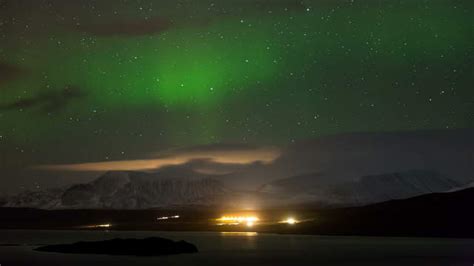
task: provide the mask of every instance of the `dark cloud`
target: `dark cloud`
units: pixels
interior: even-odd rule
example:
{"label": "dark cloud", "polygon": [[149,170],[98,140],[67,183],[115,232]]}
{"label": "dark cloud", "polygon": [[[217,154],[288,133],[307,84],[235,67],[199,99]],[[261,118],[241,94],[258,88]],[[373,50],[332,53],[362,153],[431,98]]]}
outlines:
{"label": "dark cloud", "polygon": [[19,67],[5,63],[0,62],[0,89],[4,83],[14,80],[20,77],[26,73],[26,71],[25,71]]}
{"label": "dark cloud", "polygon": [[173,26],[172,21],[166,18],[156,17],[156,18],[136,20],[122,21],[117,21],[108,23],[100,24],[82,24],[71,26],[75,31],[82,32],[99,36],[117,36],[121,35],[132,36],[148,35],[160,33],[167,30]]}
{"label": "dark cloud", "polygon": [[0,107],[0,110],[15,110],[36,108],[46,113],[57,111],[63,108],[71,102],[71,101],[85,97],[85,93],[77,87],[71,86],[67,86],[61,90],[57,91],[51,91],[44,93],[39,94],[31,98],[21,99],[9,104]]}

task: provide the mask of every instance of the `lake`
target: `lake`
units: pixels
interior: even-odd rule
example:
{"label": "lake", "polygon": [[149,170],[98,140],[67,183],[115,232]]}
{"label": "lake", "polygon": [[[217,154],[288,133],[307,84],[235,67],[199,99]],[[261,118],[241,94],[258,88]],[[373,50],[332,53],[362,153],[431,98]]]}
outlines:
{"label": "lake", "polygon": [[[190,232],[123,231],[52,231],[30,230],[0,230],[0,266],[37,265],[115,265],[219,265],[237,266],[246,265],[266,265],[270,266],[283,265],[398,265],[465,265],[470,266],[474,265],[474,239],[401,238],[381,237],[351,237],[329,236],[289,235],[246,233]],[[185,240],[194,244],[198,247],[200,253],[147,258],[126,256],[59,254],[33,251],[38,245],[68,243],[82,240],[86,241],[107,239],[119,237],[124,238],[143,238],[153,236],[162,237],[177,240]]]}

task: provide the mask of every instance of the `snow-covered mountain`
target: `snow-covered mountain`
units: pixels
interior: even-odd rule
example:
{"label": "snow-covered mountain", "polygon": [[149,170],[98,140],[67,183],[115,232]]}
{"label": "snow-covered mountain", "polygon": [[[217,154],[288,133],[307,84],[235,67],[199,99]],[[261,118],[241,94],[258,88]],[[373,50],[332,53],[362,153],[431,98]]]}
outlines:
{"label": "snow-covered mountain", "polygon": [[62,189],[46,189],[48,190],[25,191],[17,195],[6,198],[5,202],[4,207],[18,207],[41,208],[48,209],[55,208],[61,205],[61,196],[65,190]]}
{"label": "snow-covered mountain", "polygon": [[208,176],[191,171],[176,170],[170,168],[156,173],[134,172],[109,172],[89,183],[74,185],[64,190],[47,191],[31,192],[26,192],[12,198],[8,202],[6,206],[11,207],[31,207],[51,209],[51,208],[94,209],[110,208],[115,209],[140,209],[179,206],[191,206],[195,205],[208,206],[225,203],[226,198],[232,195],[220,182]]}
{"label": "snow-covered mountain", "polygon": [[395,199],[402,199],[429,193],[452,191],[465,185],[432,171],[415,170],[403,172],[378,175],[363,176],[355,181],[332,184],[325,184],[314,185],[319,175],[311,174],[282,179],[263,185],[256,191],[236,191],[225,186],[218,180],[219,176],[212,177],[189,170],[185,172],[181,170],[168,169],[157,173],[134,172],[108,172],[90,183],[78,184],[65,189],[52,189],[44,191],[25,192],[10,198],[5,206],[10,207],[30,207],[48,209],[137,209],[183,207],[197,206],[206,207],[215,206],[241,208],[247,205],[254,207],[273,207],[296,204],[318,204],[318,206],[355,206],[385,201]]}
{"label": "snow-covered mountain", "polygon": [[318,174],[311,174],[282,179],[265,185],[261,187],[260,192],[272,195],[279,195],[280,199],[287,202],[299,203],[310,202],[317,202],[330,205],[362,205],[390,200],[407,198],[429,193],[450,191],[463,185],[434,171],[418,170],[410,171],[385,174],[364,176],[355,181],[332,184],[313,186],[314,180],[318,180]]}
{"label": "snow-covered mountain", "polygon": [[[178,165],[157,169],[152,172],[110,172],[102,175],[92,182],[71,186],[67,189],[29,192],[10,198],[6,206],[57,208],[150,208],[183,205],[209,205],[232,206],[246,208],[257,208],[263,206],[278,206],[296,203],[314,203],[350,205],[358,205],[410,197],[433,192],[440,192],[458,189],[474,181],[474,129],[401,132],[355,133],[321,137],[316,139],[298,141],[280,149],[279,158],[269,162],[256,162],[237,164],[217,162],[208,158],[201,158]],[[236,148],[236,146],[213,146],[223,153]]]}

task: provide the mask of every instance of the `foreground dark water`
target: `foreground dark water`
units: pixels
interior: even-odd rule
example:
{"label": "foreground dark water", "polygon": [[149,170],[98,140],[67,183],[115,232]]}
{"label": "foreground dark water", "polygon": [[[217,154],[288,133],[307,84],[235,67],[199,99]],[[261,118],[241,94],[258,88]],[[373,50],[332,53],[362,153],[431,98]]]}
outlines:
{"label": "foreground dark water", "polygon": [[[34,265],[188,265],[322,265],[456,265],[466,265],[470,266],[474,264],[474,239],[399,238],[377,237],[347,237],[325,236],[285,235],[246,233],[188,232],[102,231],[56,231],[2,230],[0,234],[0,262],[1,266]],[[100,240],[118,237],[127,238],[142,238],[156,236],[177,240],[185,240],[195,244],[200,252],[196,254],[190,254],[148,258],[125,256],[91,255],[75,255],[38,252],[31,250],[39,245],[50,244],[67,243],[82,240]]]}

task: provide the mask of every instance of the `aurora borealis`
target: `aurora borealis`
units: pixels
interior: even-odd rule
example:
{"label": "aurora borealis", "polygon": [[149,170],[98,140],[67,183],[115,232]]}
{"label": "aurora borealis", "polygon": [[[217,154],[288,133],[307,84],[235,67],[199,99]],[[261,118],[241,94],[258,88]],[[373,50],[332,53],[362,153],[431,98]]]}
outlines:
{"label": "aurora borealis", "polygon": [[31,167],[38,165],[67,164],[150,158],[154,152],[175,148],[216,143],[239,143],[272,146],[325,135],[353,132],[394,131],[474,127],[473,25],[474,5],[470,0],[393,1],[387,0],[311,0],[305,1],[277,0],[121,1],[0,0],[0,165],[7,178],[0,179],[1,183],[17,187],[41,183],[53,174],[45,171],[31,175]]}

